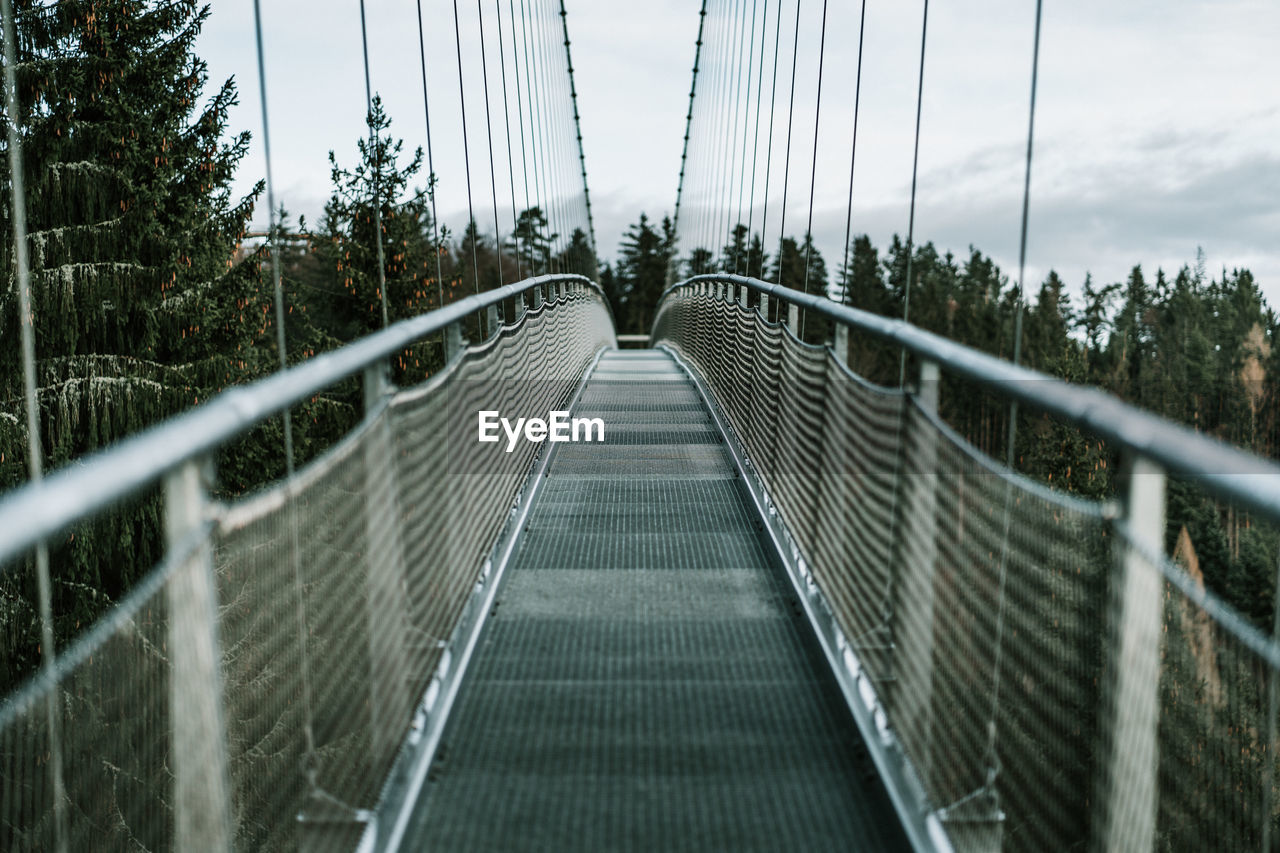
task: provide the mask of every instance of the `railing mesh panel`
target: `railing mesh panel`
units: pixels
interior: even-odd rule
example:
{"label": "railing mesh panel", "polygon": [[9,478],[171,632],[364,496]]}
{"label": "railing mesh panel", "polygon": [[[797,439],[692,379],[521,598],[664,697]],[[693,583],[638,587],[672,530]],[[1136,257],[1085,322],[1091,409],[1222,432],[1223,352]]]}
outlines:
{"label": "railing mesh panel", "polygon": [[[701,280],[668,293],[655,319],[654,342],[669,347],[700,375],[746,451],[747,458],[856,659],[855,672],[874,687],[862,697],[886,723],[892,748],[902,753],[951,840],[960,850],[1137,849],[1258,849],[1278,807],[1274,786],[1275,647],[1165,559],[1147,558],[1128,570],[1148,574],[1150,638],[1144,656],[1125,660],[1120,636],[1139,616],[1121,606],[1129,548],[1109,506],[1075,499],[1013,474],[981,453],[919,403],[919,397],[868,385],[837,362],[833,349],[805,345],[783,324],[742,305],[730,285]],[[1150,707],[1128,709],[1115,686],[1124,680],[1127,696],[1150,695]],[[1113,780],[1144,776],[1155,784],[1151,797]],[[1156,816],[1150,837],[1139,832],[1143,808]]]}
{"label": "railing mesh panel", "polygon": [[[353,433],[290,480],[222,509],[202,548],[213,548],[226,747],[231,793],[230,839],[238,850],[351,849],[360,833],[357,811],[376,808],[385,779],[497,538],[510,519],[539,447],[521,440],[513,452],[476,442],[476,414],[482,407],[531,417],[565,406],[597,352],[613,340],[612,322],[599,295],[583,286],[543,285],[553,298],[469,349],[458,362],[420,387],[397,392]],[[55,679],[35,681],[0,706],[0,849],[54,851],[57,843],[47,705],[52,696],[62,735],[67,850],[174,850],[174,766],[215,766],[213,758],[173,744],[172,716],[186,712],[186,697],[171,696],[166,593],[175,570],[162,566],[60,660]]]}

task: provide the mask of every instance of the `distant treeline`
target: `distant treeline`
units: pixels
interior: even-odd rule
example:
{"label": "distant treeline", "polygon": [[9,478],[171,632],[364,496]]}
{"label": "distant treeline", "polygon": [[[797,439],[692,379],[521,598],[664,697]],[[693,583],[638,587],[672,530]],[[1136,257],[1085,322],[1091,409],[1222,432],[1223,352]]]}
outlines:
{"label": "distant treeline", "polygon": [[[1131,403],[1266,457],[1280,459],[1280,319],[1263,297],[1252,274],[1244,269],[1208,274],[1202,254],[1172,275],[1157,269],[1153,278],[1136,265],[1125,281],[1099,284],[1087,275],[1075,299],[1054,271],[1025,295],[1020,356],[1025,365],[1072,382],[1098,386]],[[669,220],[655,228],[643,214],[624,236],[616,265],[602,267],[601,279],[625,332],[648,332],[657,298],[667,280],[714,271],[751,275],[816,294],[883,316],[901,317],[906,289],[908,247],[897,236],[881,251],[864,235],[853,238],[833,275],[808,236],[781,240],[780,258],[765,251],[760,237],[738,224],[719,248],[696,247],[679,257]],[[1280,535],[1245,512],[1207,497],[1194,483],[1170,482],[1167,545],[1170,553],[1185,527],[1206,584],[1263,627],[1270,630]],[[963,261],[927,242],[914,248],[911,264],[910,322],[1001,358],[1012,359],[1019,290],[990,258],[972,246]],[[1038,413],[1021,412],[1015,453],[1017,471],[1083,497],[1100,500],[1113,494],[1118,461],[1112,449],[1079,430]],[[953,379],[943,382],[941,414],[975,445],[1002,461],[1006,455],[1008,403]],[[850,339],[850,367],[860,375],[882,385],[897,386],[900,372],[899,352],[855,336]],[[819,318],[807,317],[802,332],[807,343],[825,343],[832,328]]]}

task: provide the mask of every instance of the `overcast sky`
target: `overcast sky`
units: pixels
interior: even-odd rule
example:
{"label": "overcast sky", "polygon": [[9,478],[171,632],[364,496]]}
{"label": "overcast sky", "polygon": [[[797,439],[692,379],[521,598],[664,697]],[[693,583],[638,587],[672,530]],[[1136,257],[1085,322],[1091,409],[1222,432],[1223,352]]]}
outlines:
{"label": "overcast sky", "polygon": [[[1086,271],[1103,281],[1121,280],[1135,263],[1175,270],[1203,248],[1210,271],[1246,265],[1254,271],[1273,305],[1280,304],[1280,4],[1265,0],[1222,0],[1212,3],[1144,0],[1045,2],[1027,274],[1033,282],[1055,267],[1077,291]],[[1035,5],[1033,1],[935,2],[930,7],[915,236],[963,256],[973,243],[1015,276]],[[624,229],[643,211],[658,219],[674,206],[700,3],[674,0],[566,2],[599,252],[612,259]],[[353,163],[365,108],[357,0],[266,0],[263,6],[277,195],[290,210],[316,220],[329,192],[327,153],[332,147],[343,164]],[[907,228],[922,4],[871,0],[868,5],[852,231],[869,233],[879,246]],[[683,250],[716,236],[698,207],[714,163],[739,162],[752,147],[756,89],[739,113],[737,137],[713,98],[732,67],[760,74],[761,24],[765,59],[753,223],[762,219],[777,0],[711,0],[681,233]],[[859,3],[829,3],[814,188],[813,232],[834,273],[846,224]],[[783,0],[766,241],[776,247],[784,171],[787,175],[787,233],[802,234],[809,211],[822,2],[802,0],[789,171],[785,152],[795,0]],[[367,0],[372,78],[409,150],[426,143],[414,0]],[[457,228],[467,220],[452,4],[423,0],[427,20],[428,72],[441,217]],[[256,135],[238,182],[245,190],[263,174],[251,0],[218,0],[198,46],[214,80],[235,76],[242,95],[231,125]],[[493,232],[475,3],[462,0],[460,8],[476,219]],[[715,54],[737,10],[757,27],[743,46],[751,60]],[[483,0],[494,120],[501,116],[493,0]],[[498,163],[499,222],[511,222],[507,171]],[[749,155],[745,182],[737,165],[724,175],[743,195],[743,220],[751,193]],[[560,26],[552,0],[531,0],[550,26]],[[729,191],[736,218],[738,192]]]}

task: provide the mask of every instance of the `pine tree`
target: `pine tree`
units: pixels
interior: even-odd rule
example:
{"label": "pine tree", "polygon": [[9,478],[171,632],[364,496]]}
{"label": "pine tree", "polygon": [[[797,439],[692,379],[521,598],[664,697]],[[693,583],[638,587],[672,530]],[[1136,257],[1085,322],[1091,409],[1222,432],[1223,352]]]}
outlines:
{"label": "pine tree", "polygon": [[691,277],[710,273],[715,271],[715,254],[706,248],[694,248],[685,262],[687,276]]}
{"label": "pine tree", "polygon": [[638,222],[630,227],[623,238],[617,270],[627,306],[627,315],[624,322],[626,332],[648,334],[658,301],[665,286],[667,272],[674,248],[674,232],[669,218],[664,218],[660,231],[653,228],[646,215],[642,213]]}
{"label": "pine tree", "polygon": [[[373,138],[362,137],[356,142],[360,161],[351,169],[340,166],[334,151],[329,154],[333,192],[325,207],[315,251],[327,279],[304,294],[305,308],[325,346],[337,346],[383,328],[374,207],[376,198],[381,222],[388,322],[393,323],[439,307],[455,299],[473,292],[472,278],[464,285],[456,272],[464,268],[471,275],[470,251],[455,264],[446,248],[449,234],[441,227],[437,245],[430,210],[430,189],[411,187],[423,164],[423,151],[418,147],[407,164],[400,163],[404,142],[388,133],[392,123],[377,95],[366,118]],[[442,343],[436,338],[403,350],[393,362],[393,380],[399,384],[415,384],[443,365]],[[358,391],[352,386],[334,396],[342,405],[358,405]]]}
{"label": "pine tree", "polygon": [[526,276],[544,275],[551,272],[552,253],[551,246],[559,235],[554,233],[548,233],[548,220],[540,207],[535,206],[521,212],[517,218],[517,223],[509,240],[506,245],[507,252],[519,257]]}
{"label": "pine tree", "polygon": [[570,236],[569,243],[557,258],[558,266],[561,272],[582,275],[593,280],[597,279],[597,272],[599,265],[586,233],[580,228],[575,228]]}
{"label": "pine tree", "polygon": [[[423,153],[420,147],[406,165],[399,164],[404,142],[389,135],[391,120],[376,94],[366,121],[374,138],[362,137],[356,141],[360,160],[352,170],[340,166],[333,150],[329,154],[333,192],[325,207],[317,249],[322,264],[331,274],[326,293],[313,295],[313,319],[338,342],[347,342],[382,328],[382,320],[374,205],[376,198],[380,213],[389,323],[439,307],[439,284],[437,280],[437,252],[443,249],[433,244],[429,191],[409,188],[423,166]],[[445,281],[445,303],[458,288],[457,280]]]}
{"label": "pine tree", "polygon": [[[206,399],[220,389],[271,369],[274,356],[269,287],[264,287],[256,255],[235,264],[233,257],[262,185],[237,202],[230,195],[230,181],[250,141],[247,133],[224,139],[236,89],[230,79],[204,99],[207,65],[191,52],[209,10],[192,2],[145,0],[18,1],[18,121],[23,137],[29,247],[45,466],[53,468]],[[79,526],[53,553],[54,605],[60,640],[88,621],[160,558],[159,504],[150,500]],[[25,437],[17,347],[0,347],[0,487],[12,487],[25,479]],[[34,660],[35,643],[11,635],[0,677],[9,680]],[[16,289],[7,285],[0,296],[0,328],[17,330]],[[12,270],[11,248],[5,241],[0,260]],[[6,205],[2,227],[11,234]]]}
{"label": "pine tree", "polygon": [[750,265],[748,257],[748,248],[749,244],[747,227],[743,223],[738,223],[731,229],[729,241],[723,248],[721,256],[721,271],[730,274],[743,275]]}

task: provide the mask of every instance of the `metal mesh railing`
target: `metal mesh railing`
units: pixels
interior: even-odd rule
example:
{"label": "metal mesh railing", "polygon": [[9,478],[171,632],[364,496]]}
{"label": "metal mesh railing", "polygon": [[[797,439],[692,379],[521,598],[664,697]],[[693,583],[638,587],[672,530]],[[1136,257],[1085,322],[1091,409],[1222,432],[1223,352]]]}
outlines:
{"label": "metal mesh railing", "polygon": [[[227,506],[208,504],[179,547],[100,624],[60,655],[54,676],[38,678],[0,706],[0,848],[11,850],[324,849],[352,849],[368,828],[405,743],[437,697],[433,683],[455,654],[464,606],[490,569],[493,549],[528,481],[538,446],[524,441],[511,453],[475,442],[477,409],[534,414],[564,407],[598,351],[613,342],[612,322],[599,292],[568,278],[539,284],[530,308],[517,296],[518,318],[502,326],[490,308],[487,340],[464,350],[444,371],[416,388],[366,396],[370,411],[357,429],[290,480]],[[50,749],[50,698],[62,747]],[[59,752],[63,795],[56,795],[53,766]],[[170,525],[174,529],[175,489],[170,485]]]}
{"label": "metal mesh railing", "polygon": [[775,302],[780,322],[771,322],[770,300],[791,298],[780,288],[737,278],[705,276],[667,291],[652,336],[697,372],[745,451],[749,474],[769,512],[777,514],[795,578],[813,583],[834,625],[851,701],[865,706],[869,740],[890,767],[907,767],[898,784],[907,822],[925,813],[930,821],[960,850],[1137,849],[1267,849],[1275,810],[1274,777],[1276,647],[1157,553],[1163,543],[1163,471],[1131,463],[1129,493],[1114,505],[1083,501],[1018,476],[979,452],[937,416],[938,367],[921,358],[920,382],[907,393],[869,385],[847,370],[834,347],[806,346],[793,333],[796,310]]}

